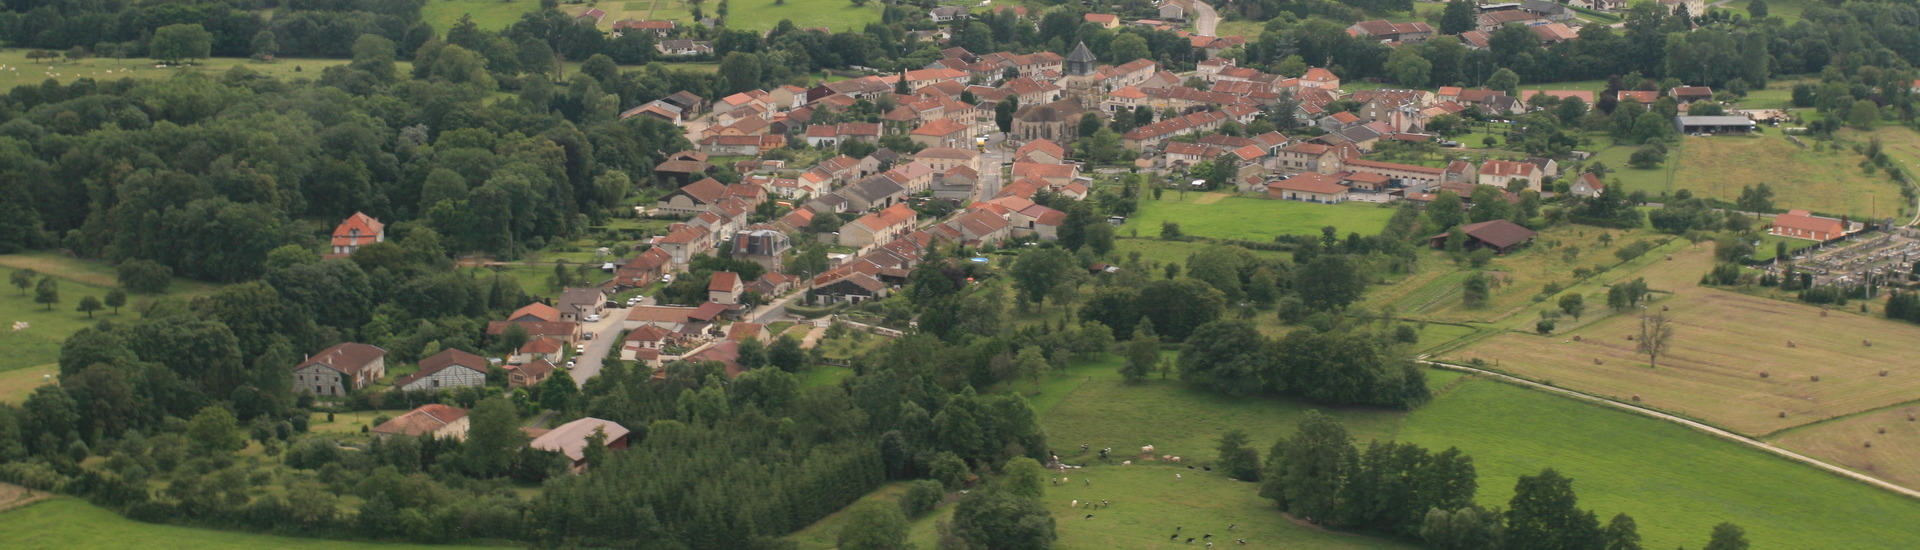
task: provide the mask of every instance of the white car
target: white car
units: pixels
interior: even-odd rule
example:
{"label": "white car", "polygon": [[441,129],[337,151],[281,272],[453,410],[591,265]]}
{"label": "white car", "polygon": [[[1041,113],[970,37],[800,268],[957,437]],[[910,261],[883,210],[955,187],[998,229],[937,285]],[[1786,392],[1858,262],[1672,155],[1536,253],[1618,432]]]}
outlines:
{"label": "white car", "polygon": [[596,314],[590,314],[585,317],[586,322],[596,322],[601,319],[600,315]]}
{"label": "white car", "polygon": [[575,361],[569,360],[564,367],[570,370],[574,368],[575,366]]}
{"label": "white car", "polygon": [[664,283],[672,283],[673,279],[673,274],[663,274],[660,280]]}
{"label": "white car", "polygon": [[585,345],[576,345],[575,351],[576,355],[584,354],[585,349]]}

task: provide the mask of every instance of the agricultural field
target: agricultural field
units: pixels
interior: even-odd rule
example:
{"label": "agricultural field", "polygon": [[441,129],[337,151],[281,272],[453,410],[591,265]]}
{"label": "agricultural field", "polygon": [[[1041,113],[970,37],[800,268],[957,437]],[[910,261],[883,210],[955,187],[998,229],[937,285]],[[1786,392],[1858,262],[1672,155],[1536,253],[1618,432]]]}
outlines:
{"label": "agricultural field", "polygon": [[110,511],[76,499],[58,498],[0,514],[0,547],[20,549],[93,548],[138,548],[160,550],[251,550],[262,548],[301,550],[367,549],[386,550],[456,550],[483,546],[424,545],[325,540],[223,531],[176,526],[148,524],[126,519]]}
{"label": "agricultural field", "polygon": [[[770,29],[783,20],[790,20],[799,28],[824,27],[837,32],[860,31],[867,23],[879,22],[883,4],[876,2],[859,7],[846,0],[743,0],[736,2],[729,1],[728,28],[758,31]],[[590,6],[586,4],[562,5],[561,10],[574,15],[595,6],[607,13],[598,25],[604,30],[610,30],[614,22],[624,19],[669,19],[688,25],[696,24],[692,4],[684,0],[633,0],[621,2],[604,2]],[[700,8],[705,17],[717,17],[718,2],[705,2]]]}
{"label": "agricultural field", "polygon": [[1330,225],[1337,227],[1342,235],[1351,232],[1369,235],[1378,233],[1392,217],[1394,209],[1370,203],[1352,202],[1332,205],[1232,196],[1219,193],[1186,193],[1184,200],[1179,192],[1167,191],[1160,200],[1143,200],[1139,210],[1119,231],[1120,235],[1154,237],[1161,235],[1162,222],[1171,221],[1179,224],[1184,234],[1221,239],[1237,239],[1264,242],[1283,234],[1317,235],[1322,227]]}
{"label": "agricultural field", "polygon": [[[280,59],[270,63],[241,58],[216,58],[201,60],[197,65],[156,69],[154,60],[145,58],[88,58],[77,61],[66,60],[29,62],[26,58],[27,49],[0,49],[0,90],[8,90],[21,85],[38,85],[50,78],[66,84],[85,77],[104,82],[125,78],[142,79],[157,79],[183,73],[197,73],[217,78],[234,68],[243,66],[252,71],[284,80],[300,78],[318,78],[321,70],[330,66],[348,64],[347,59]],[[398,62],[398,71],[411,71],[409,62]]]}
{"label": "agricultural field", "polygon": [[[1538,235],[1533,244],[1521,250],[1494,259],[1485,269],[1489,276],[1505,282],[1492,288],[1486,306],[1468,309],[1462,302],[1462,285],[1474,270],[1454,263],[1443,251],[1421,251],[1419,271],[1404,279],[1371,289],[1361,301],[1364,306],[1376,309],[1391,306],[1398,315],[1424,319],[1458,322],[1491,322],[1506,318],[1534,304],[1533,300],[1549,282],[1565,287],[1577,281],[1570,272],[1576,268],[1602,270],[1623,262],[1615,253],[1635,240],[1659,238],[1645,232],[1607,229],[1585,226],[1568,225],[1550,228]],[[1602,234],[1611,238],[1611,244],[1600,244]]]}
{"label": "agricultural field", "polygon": [[[51,306],[35,303],[32,288],[24,291],[10,285],[0,288],[0,321],[9,327],[15,322],[28,322],[30,327],[23,331],[0,330],[0,344],[9,352],[0,358],[0,372],[57,362],[60,345],[70,335],[99,320],[136,318],[134,311],[155,297],[129,294],[127,305],[118,312],[106,308],[89,316],[76,310],[78,302],[86,295],[103,300],[108,291],[119,286],[112,269],[102,262],[66,258],[53,253],[36,252],[23,254],[0,255],[0,276],[9,276],[20,269],[31,269],[41,274],[55,276],[59,293],[59,303]],[[176,278],[166,296],[183,298],[209,293],[217,286]]]}
{"label": "agricultural field", "polygon": [[479,29],[496,31],[505,29],[520,18],[525,13],[537,10],[540,6],[538,0],[428,0],[422,7],[422,19],[442,35],[459,22],[462,16],[469,16]]}
{"label": "agricultural field", "polygon": [[[1902,548],[1920,544],[1920,534],[1906,527],[1920,520],[1920,504],[1668,423],[1457,373],[1429,370],[1429,382],[1439,393],[1435,401],[1411,413],[1361,409],[1331,408],[1360,440],[1395,438],[1436,449],[1457,447],[1473,456],[1480,475],[1480,502],[1504,507],[1517,477],[1552,467],[1574,478],[1582,507],[1594,509],[1604,519],[1622,511],[1636,517],[1648,548],[1701,545],[1713,525],[1726,520],[1742,525],[1759,548],[1843,547],[1852,548]],[[1077,451],[1079,443],[1125,450],[1152,443],[1160,453],[1179,455],[1203,465],[1212,462],[1216,438],[1229,428],[1245,429],[1260,450],[1292,431],[1301,413],[1314,406],[1278,399],[1231,399],[1158,379],[1132,385],[1119,380],[1112,361],[1078,366],[1050,380],[1034,405],[1055,400],[1041,418],[1055,447]],[[1062,548],[1152,547],[1172,526],[1155,519],[1142,521],[1127,504],[1142,497],[1157,502],[1154,511],[1196,526],[1237,522],[1244,531],[1250,524],[1280,524],[1281,515],[1267,521],[1238,514],[1270,514],[1272,503],[1256,499],[1253,485],[1228,482],[1213,473],[1190,473],[1176,492],[1165,466],[1101,466],[1078,472],[1091,478],[1093,487],[1049,488],[1047,502],[1059,522]],[[1088,497],[1114,499],[1115,505],[1088,521],[1064,508],[1065,500]],[[1218,509],[1205,503],[1242,498],[1252,510],[1234,506]],[[1314,547],[1339,543],[1304,540],[1284,547]],[[1381,545],[1385,542],[1348,538],[1338,542]]]}
{"label": "agricultural field", "polygon": [[[1184,265],[1191,254],[1199,250],[1202,246],[1189,243],[1146,238],[1138,238],[1120,237],[1115,240],[1115,254],[1123,258],[1130,256],[1134,252],[1140,252],[1143,260],[1165,263],[1179,263]],[[1262,259],[1291,260],[1291,254],[1287,252],[1267,250],[1249,250],[1254,256]]]}
{"label": "agricultural field", "polygon": [[18,405],[26,400],[34,390],[46,383],[49,376],[58,376],[58,368],[56,364],[46,364],[0,371],[0,403]]}
{"label": "agricultural field", "polygon": [[1601,162],[1611,170],[1604,179],[1608,185],[1620,184],[1623,189],[1644,191],[1653,196],[1658,196],[1667,190],[1668,171],[1677,155],[1684,154],[1684,150],[1670,147],[1667,161],[1655,167],[1646,169],[1634,168],[1629,165],[1630,156],[1640,147],[1636,145],[1613,145],[1598,149],[1588,162]]}
{"label": "agricultural field", "polygon": [[[1802,149],[1777,134],[1746,137],[1684,137],[1678,167],[1673,178],[1675,189],[1689,189],[1699,196],[1730,201],[1737,199],[1743,186],[1766,182],[1775,192],[1774,204],[1781,209],[1794,208],[1864,218],[1876,213],[1885,216],[1893,216],[1905,202],[1898,186],[1884,174],[1867,174],[1858,166],[1864,157],[1845,147],[1830,146],[1824,151]],[[1657,197],[1663,189],[1638,186],[1628,183],[1628,189],[1645,191]]]}
{"label": "agricultural field", "polygon": [[1639,334],[1638,316],[1627,314],[1598,319],[1605,312],[1602,296],[1589,296],[1590,325],[1548,336],[1513,332],[1496,335],[1447,356],[1452,361],[1483,360],[1489,367],[1554,385],[1624,401],[1638,400],[1645,406],[1693,418],[1747,435],[1762,436],[1826,419],[1912,401],[1920,392],[1920,371],[1913,368],[1910,347],[1895,343],[1909,341],[1914,327],[1840,310],[1824,313],[1820,307],[1696,286],[1697,278],[1712,265],[1710,245],[1701,244],[1635,274],[1646,277],[1651,288],[1673,293],[1652,302],[1677,323],[1671,351],[1652,369],[1627,336]]}
{"label": "agricultural field", "polygon": [[1786,431],[1770,438],[1768,442],[1794,451],[1820,457],[1833,464],[1909,487],[1920,486],[1920,465],[1913,458],[1920,455],[1920,420],[1920,404],[1909,403]]}

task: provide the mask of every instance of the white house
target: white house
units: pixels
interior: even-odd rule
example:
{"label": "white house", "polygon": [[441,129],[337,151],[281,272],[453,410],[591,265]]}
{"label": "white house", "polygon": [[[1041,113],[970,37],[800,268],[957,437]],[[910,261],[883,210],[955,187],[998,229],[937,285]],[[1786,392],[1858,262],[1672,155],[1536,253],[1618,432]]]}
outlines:
{"label": "white house", "polygon": [[397,380],[394,385],[404,391],[424,391],[484,385],[490,365],[487,359],[464,351],[449,348],[419,361],[419,370],[415,373]]}

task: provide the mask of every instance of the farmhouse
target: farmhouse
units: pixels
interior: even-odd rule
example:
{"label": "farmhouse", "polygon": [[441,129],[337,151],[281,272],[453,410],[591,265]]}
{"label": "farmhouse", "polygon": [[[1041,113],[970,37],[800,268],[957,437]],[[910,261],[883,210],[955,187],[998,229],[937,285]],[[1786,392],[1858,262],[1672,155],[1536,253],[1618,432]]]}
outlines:
{"label": "farmhouse", "polygon": [[1675,123],[1678,131],[1684,134],[1703,134],[1748,133],[1754,129],[1755,123],[1746,117],[1729,115],[1730,116],[1675,116]]}
{"label": "farmhouse", "polygon": [[1570,184],[1569,193],[1575,196],[1582,197],[1591,197],[1598,196],[1604,189],[1604,185],[1601,181],[1598,176],[1591,172],[1587,172],[1580,175]]}
{"label": "farmhouse", "polygon": [[1305,173],[1283,180],[1271,182],[1267,185],[1267,198],[1329,204],[1343,202],[1348,199],[1348,188],[1340,183],[1339,178],[1316,173]]}
{"label": "farmhouse", "polygon": [[326,396],[336,396],[345,395],[347,391],[361,389],[367,384],[384,376],[385,372],[384,358],[387,352],[379,347],[357,343],[343,343],[325,349],[292,368],[294,392]]}
{"label": "farmhouse", "polygon": [[465,439],[469,425],[468,410],[440,404],[429,404],[412,410],[372,428],[373,433],[380,436],[405,435],[415,437],[430,437],[446,439]]}
{"label": "farmhouse", "polygon": [[343,257],[349,255],[362,246],[384,241],[384,225],[376,219],[363,213],[357,212],[337,226],[333,232],[331,242],[331,252],[327,257]]}
{"label": "farmhouse", "polygon": [[[1465,248],[1469,250],[1488,248],[1502,254],[1512,251],[1530,242],[1536,233],[1529,229],[1506,220],[1493,220],[1458,227],[1453,230],[1463,232],[1467,238]],[[1430,239],[1430,245],[1437,249],[1444,248],[1451,232],[1436,235]]]}
{"label": "farmhouse", "polygon": [[1539,166],[1526,162],[1520,161],[1488,160],[1480,167],[1478,184],[1490,185],[1504,189],[1514,182],[1524,182],[1526,188],[1537,191],[1541,191],[1542,172]]}
{"label": "farmhouse", "polygon": [[1784,237],[1813,240],[1822,242],[1839,238],[1846,234],[1847,227],[1838,219],[1814,216],[1807,211],[1795,209],[1785,214],[1778,215],[1770,225],[1768,230],[1770,234]]}
{"label": "farmhouse", "polygon": [[397,380],[394,385],[404,391],[424,391],[448,388],[478,386],[485,385],[490,361],[477,355],[456,349],[449,348],[418,361],[419,370],[415,373]]}

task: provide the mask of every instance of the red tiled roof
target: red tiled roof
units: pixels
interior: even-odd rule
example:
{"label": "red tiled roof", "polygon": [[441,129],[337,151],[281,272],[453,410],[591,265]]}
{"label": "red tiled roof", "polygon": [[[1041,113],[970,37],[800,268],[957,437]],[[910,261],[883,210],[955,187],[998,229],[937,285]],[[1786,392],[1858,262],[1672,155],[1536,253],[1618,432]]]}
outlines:
{"label": "red tiled roof", "polygon": [[536,337],[528,340],[518,351],[524,354],[554,354],[559,353],[564,349],[563,344],[559,341],[551,338],[543,337]]}
{"label": "red tiled roof", "polygon": [[1310,172],[1297,175],[1289,179],[1272,182],[1268,184],[1269,194],[1273,196],[1272,190],[1290,190],[1322,194],[1338,194],[1348,189],[1331,176]]}
{"label": "red tiled roof", "polygon": [[935,119],[911,131],[911,135],[942,137],[968,130],[966,125],[947,119]]}
{"label": "red tiled roof", "polygon": [[1795,209],[1783,214],[1776,216],[1771,225],[1775,227],[1800,230],[1810,232],[1825,233],[1831,236],[1836,236],[1844,232],[1844,227],[1839,220],[1828,218],[1812,216],[1808,211]]}
{"label": "red tiled roof", "polygon": [[384,225],[376,219],[361,212],[357,212],[337,226],[332,235],[332,246],[360,246],[377,242],[384,231]]}
{"label": "red tiled roof", "polygon": [[294,367],[293,370],[317,364],[324,365],[333,370],[350,375],[356,374],[372,362],[383,358],[386,354],[385,350],[372,345],[348,342],[336,345],[325,349],[313,355]]}
{"label": "red tiled roof", "polygon": [[738,274],[730,271],[720,271],[711,274],[708,291],[732,292],[741,282]]}
{"label": "red tiled roof", "polygon": [[430,404],[412,410],[375,427],[370,430],[376,433],[406,435],[419,437],[430,434],[466,416],[468,410],[440,404]]}

